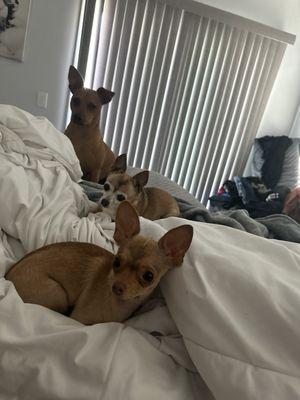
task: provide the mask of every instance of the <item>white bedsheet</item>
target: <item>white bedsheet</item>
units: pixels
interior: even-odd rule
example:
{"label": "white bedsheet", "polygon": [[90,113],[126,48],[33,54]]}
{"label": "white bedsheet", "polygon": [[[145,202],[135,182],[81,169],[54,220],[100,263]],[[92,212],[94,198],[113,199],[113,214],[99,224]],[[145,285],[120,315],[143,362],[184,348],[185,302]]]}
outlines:
{"label": "white bedsheet", "polygon": [[[113,224],[100,214],[87,216],[88,200],[76,182],[80,177],[79,164],[69,140],[44,119],[38,118],[13,107],[0,105],[0,254],[0,399],[68,399],[72,400],[119,399],[146,399],[249,400],[291,400],[300,398],[300,315],[300,249],[298,244],[268,240],[226,227],[188,221],[195,227],[194,239],[183,266],[169,273],[162,281],[161,288],[169,309],[163,303],[134,317],[125,324],[102,324],[86,327],[70,319],[42,307],[23,303],[11,283],[2,278],[10,266],[27,252],[46,244],[64,240],[75,240],[95,243],[114,251],[112,239]],[[168,229],[187,222],[177,217],[153,222],[141,219],[142,233],[158,238]],[[160,332],[158,339],[149,333],[153,331]],[[212,396],[203,382],[202,377],[210,389]]]}

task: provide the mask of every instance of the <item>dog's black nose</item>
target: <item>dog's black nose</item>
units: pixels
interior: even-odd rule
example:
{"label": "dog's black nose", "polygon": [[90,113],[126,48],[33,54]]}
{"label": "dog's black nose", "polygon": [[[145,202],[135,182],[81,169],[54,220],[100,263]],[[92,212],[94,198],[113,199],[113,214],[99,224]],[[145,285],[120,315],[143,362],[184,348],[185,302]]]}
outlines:
{"label": "dog's black nose", "polygon": [[104,207],[108,207],[109,203],[109,201],[108,200],[104,198],[104,199],[101,200],[101,205]]}
{"label": "dog's black nose", "polygon": [[78,114],[74,114],[72,117],[72,121],[77,124],[81,125],[83,124],[83,120],[81,116]]}
{"label": "dog's black nose", "polygon": [[119,282],[115,282],[117,283],[114,283],[112,287],[112,291],[117,295],[119,296],[122,295],[125,290],[125,285]]}

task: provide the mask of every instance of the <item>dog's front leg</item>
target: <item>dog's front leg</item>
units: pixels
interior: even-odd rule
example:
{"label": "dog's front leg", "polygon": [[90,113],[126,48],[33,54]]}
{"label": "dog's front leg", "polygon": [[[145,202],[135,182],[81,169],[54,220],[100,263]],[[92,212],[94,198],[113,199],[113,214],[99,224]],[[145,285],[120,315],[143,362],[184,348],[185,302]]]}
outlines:
{"label": "dog's front leg", "polygon": [[100,178],[100,170],[98,170],[90,172],[89,176],[89,180],[92,182],[98,183]]}
{"label": "dog's front leg", "polygon": [[107,322],[107,318],[105,318],[104,313],[100,311],[102,310],[103,306],[99,301],[97,303],[96,301],[91,299],[89,303],[85,302],[80,302],[76,304],[72,312],[71,311],[70,317],[76,320],[85,325],[91,325],[104,322]]}

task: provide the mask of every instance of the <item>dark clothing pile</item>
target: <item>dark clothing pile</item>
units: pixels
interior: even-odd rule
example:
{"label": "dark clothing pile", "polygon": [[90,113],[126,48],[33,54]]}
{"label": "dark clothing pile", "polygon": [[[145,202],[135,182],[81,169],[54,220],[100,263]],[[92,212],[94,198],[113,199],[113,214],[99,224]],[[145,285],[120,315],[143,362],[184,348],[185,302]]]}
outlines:
{"label": "dark clothing pile", "polygon": [[292,140],[286,136],[273,137],[271,136],[267,136],[257,139],[262,150],[264,162],[261,169],[261,177],[234,177],[233,180],[227,180],[219,190],[217,194],[209,198],[211,207],[215,210],[246,209],[252,218],[258,218],[282,212],[285,199],[290,190],[287,186],[276,186],[281,176],[286,149],[292,144]]}
{"label": "dark clothing pile", "polygon": [[273,214],[277,214],[282,212],[285,198],[289,192],[289,188],[282,186],[275,187],[274,189],[268,189],[262,180],[257,177],[234,177],[234,181],[227,181],[223,184],[224,192],[226,193],[219,192],[217,195],[210,197],[210,206],[217,210],[224,209],[226,210],[231,209],[246,209],[252,218],[258,218]]}

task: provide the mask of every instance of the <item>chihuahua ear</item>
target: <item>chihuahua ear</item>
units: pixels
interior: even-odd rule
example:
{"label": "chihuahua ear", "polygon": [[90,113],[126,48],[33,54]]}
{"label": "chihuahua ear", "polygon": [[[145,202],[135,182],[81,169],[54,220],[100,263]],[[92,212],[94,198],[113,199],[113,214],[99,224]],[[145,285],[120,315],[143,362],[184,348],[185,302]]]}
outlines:
{"label": "chihuahua ear", "polygon": [[139,173],[134,176],[133,177],[134,183],[138,186],[143,187],[147,184],[149,177],[149,172],[150,171],[146,170]]}
{"label": "chihuahua ear", "polygon": [[127,168],[127,157],[126,153],[119,155],[115,160],[114,164],[112,165],[111,170],[113,172],[119,171],[121,172],[125,172]]}
{"label": "chihuahua ear", "polygon": [[84,84],[83,78],[76,68],[72,65],[71,65],[69,69],[68,77],[69,83],[69,87],[70,91],[74,94],[75,91],[82,88]]}
{"label": "chihuahua ear", "polygon": [[159,240],[158,245],[160,249],[164,252],[167,257],[170,257],[174,266],[178,266],[182,264],[183,260],[185,254],[189,248],[192,241],[193,235],[193,227],[190,225],[182,225],[169,231]]}
{"label": "chihuahua ear", "polygon": [[97,88],[97,93],[99,97],[101,105],[103,105],[109,103],[112,99],[115,93],[106,89],[102,87],[98,89]]}
{"label": "chihuahua ear", "polygon": [[122,201],[119,206],[116,213],[114,239],[116,242],[118,244],[125,240],[131,239],[133,236],[137,235],[140,231],[140,224],[138,215],[136,211],[130,203],[126,201]]}

